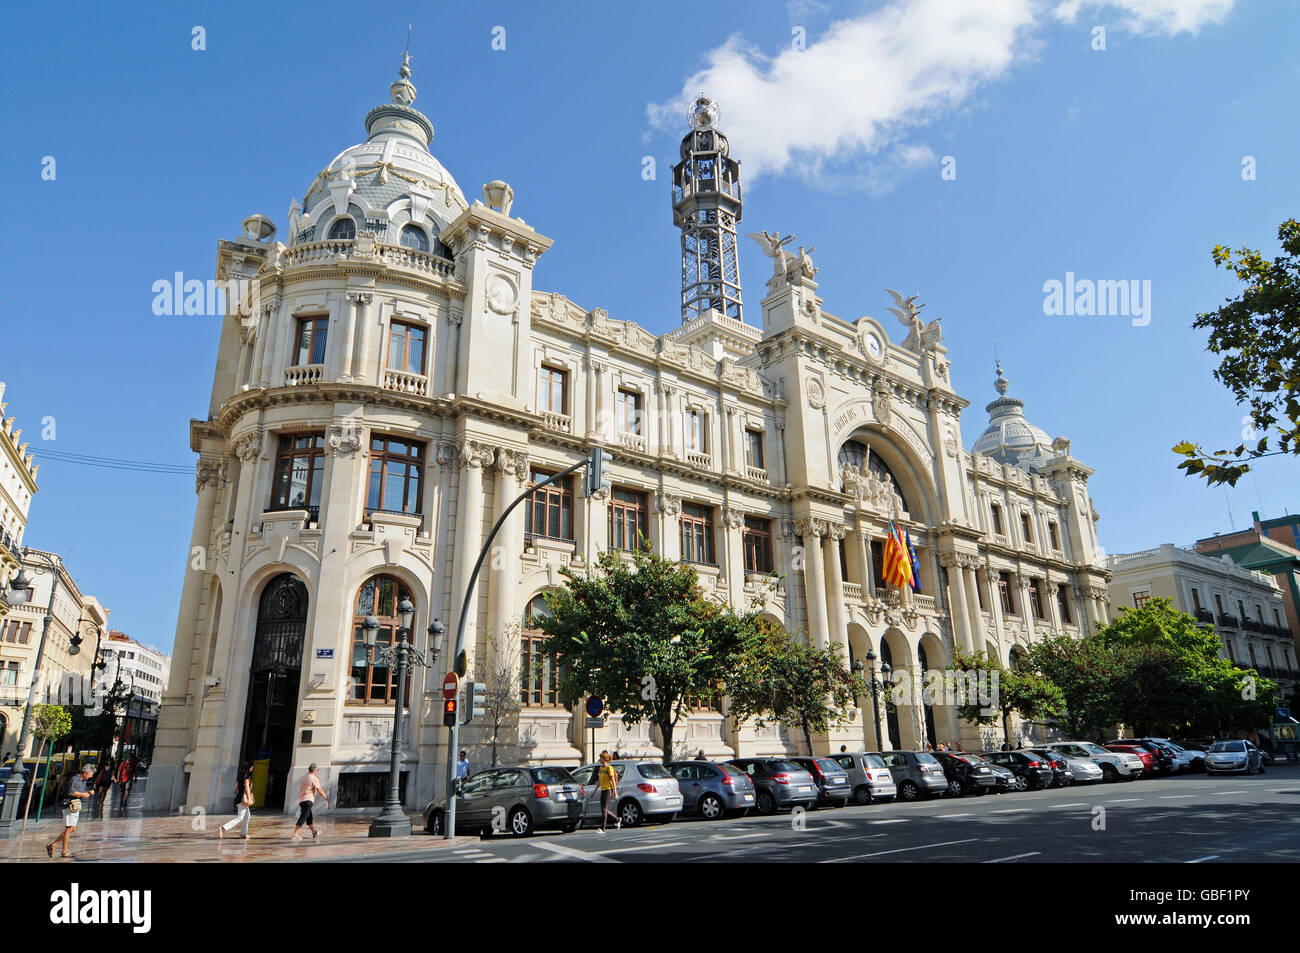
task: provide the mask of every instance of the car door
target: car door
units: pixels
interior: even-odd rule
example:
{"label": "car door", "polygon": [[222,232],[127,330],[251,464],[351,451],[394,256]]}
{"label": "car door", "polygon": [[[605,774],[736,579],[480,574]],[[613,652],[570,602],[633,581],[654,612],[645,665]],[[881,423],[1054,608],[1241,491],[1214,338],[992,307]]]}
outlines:
{"label": "car door", "polygon": [[457,826],[475,826],[489,823],[490,819],[488,807],[492,783],[495,779],[496,770],[488,770],[477,774],[465,780],[456,804]]}
{"label": "car door", "polygon": [[700,769],[693,765],[678,765],[671,769],[672,776],[678,781],[680,793],[683,799],[682,804],[683,811],[695,813],[699,798],[703,791]]}
{"label": "car door", "polygon": [[488,821],[500,825],[505,824],[506,812],[522,799],[521,787],[526,786],[531,788],[531,782],[523,771],[516,769],[504,769],[497,772],[487,797],[487,805]]}
{"label": "car door", "polygon": [[589,765],[572,770],[571,774],[578,783],[582,785],[585,792],[583,804],[583,817],[585,821],[599,820],[600,811],[599,790],[594,766]]}

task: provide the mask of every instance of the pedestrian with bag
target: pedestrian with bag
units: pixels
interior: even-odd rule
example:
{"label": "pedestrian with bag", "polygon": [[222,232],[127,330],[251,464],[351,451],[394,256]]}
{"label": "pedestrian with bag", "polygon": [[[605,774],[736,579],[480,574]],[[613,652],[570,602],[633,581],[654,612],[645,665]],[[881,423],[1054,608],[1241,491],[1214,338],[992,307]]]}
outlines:
{"label": "pedestrian with bag", "polygon": [[92,796],[88,782],[93,772],[92,766],[86,765],[73,777],[63,803],[64,829],[60,836],[46,845],[47,855],[53,859],[55,844],[61,844],[60,856],[65,858],[70,857],[70,838],[77,825],[82,807],[82,801]]}
{"label": "pedestrian with bag", "polygon": [[98,799],[97,813],[102,817],[106,803],[110,798],[114,771],[111,757],[103,762],[94,778],[94,789]]}
{"label": "pedestrian with bag", "polygon": [[245,763],[238,774],[235,795],[235,817],[218,828],[218,838],[223,840],[225,831],[231,829],[237,825],[241,825],[241,839],[249,839],[249,825],[251,817],[251,808],[255,802],[252,787],[253,767],[251,763]]}
{"label": "pedestrian with bag", "polygon": [[318,766],[314,763],[309,766],[307,775],[300,784],[299,795],[299,802],[300,814],[290,840],[297,840],[301,839],[300,829],[305,825],[311,830],[313,839],[317,839],[319,833],[314,825],[313,807],[315,798],[318,794],[329,804],[330,800],[321,785],[317,777]]}
{"label": "pedestrian with bag", "polygon": [[610,752],[606,750],[600,753],[600,765],[597,772],[597,778],[600,791],[601,817],[602,824],[598,831],[603,834],[607,828],[607,817],[613,817],[616,822],[615,826],[616,830],[621,828],[621,819],[617,813],[608,809],[611,801],[617,802],[618,775],[612,763]]}

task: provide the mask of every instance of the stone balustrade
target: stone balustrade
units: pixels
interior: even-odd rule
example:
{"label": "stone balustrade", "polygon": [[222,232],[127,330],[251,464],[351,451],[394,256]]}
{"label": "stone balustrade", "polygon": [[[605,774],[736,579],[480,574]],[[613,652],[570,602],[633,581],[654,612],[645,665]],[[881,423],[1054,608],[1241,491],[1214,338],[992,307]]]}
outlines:
{"label": "stone balustrade", "polygon": [[381,385],[383,389],[415,396],[427,396],[428,386],[427,376],[408,373],[390,369],[385,369]]}
{"label": "stone balustrade", "polygon": [[318,384],[324,375],[325,364],[311,364],[309,365],[302,365],[285,368],[284,375],[284,386],[311,385]]}

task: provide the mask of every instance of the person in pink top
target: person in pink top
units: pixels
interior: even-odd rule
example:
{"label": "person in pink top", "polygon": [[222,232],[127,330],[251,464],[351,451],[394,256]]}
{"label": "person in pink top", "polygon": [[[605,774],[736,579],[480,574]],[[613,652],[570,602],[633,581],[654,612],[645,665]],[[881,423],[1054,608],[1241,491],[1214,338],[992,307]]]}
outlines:
{"label": "person in pink top", "polygon": [[301,838],[300,831],[304,823],[311,831],[314,839],[318,836],[318,832],[314,825],[313,808],[315,798],[318,794],[328,804],[330,800],[321,785],[317,777],[317,765],[313,763],[309,766],[307,775],[300,784],[299,795],[300,815],[290,839],[296,840]]}

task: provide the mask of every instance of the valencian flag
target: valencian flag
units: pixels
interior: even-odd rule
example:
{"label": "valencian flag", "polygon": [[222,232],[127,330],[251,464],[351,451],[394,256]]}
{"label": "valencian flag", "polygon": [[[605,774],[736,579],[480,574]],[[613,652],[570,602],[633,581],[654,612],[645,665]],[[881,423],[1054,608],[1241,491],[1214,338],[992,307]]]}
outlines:
{"label": "valencian flag", "polygon": [[889,536],[885,545],[883,564],[883,578],[886,583],[901,588],[910,587],[913,579],[912,566],[900,532],[891,520]]}
{"label": "valencian flag", "polygon": [[911,587],[914,592],[920,592],[921,588],[919,562],[916,550],[910,538],[910,532],[905,529],[906,539],[906,544],[912,577],[911,583]]}

